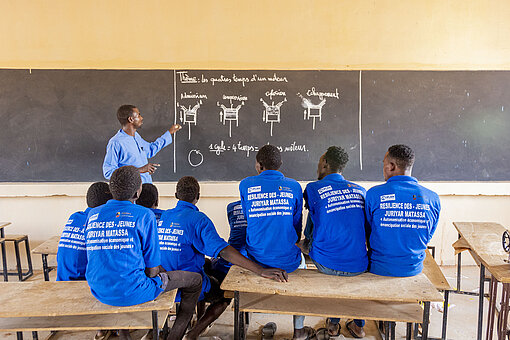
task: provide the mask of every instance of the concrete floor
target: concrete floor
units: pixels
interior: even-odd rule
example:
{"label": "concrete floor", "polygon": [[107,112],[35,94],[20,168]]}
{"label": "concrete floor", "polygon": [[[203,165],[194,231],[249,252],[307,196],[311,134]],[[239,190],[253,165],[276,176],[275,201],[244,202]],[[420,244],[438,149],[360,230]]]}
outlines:
{"label": "concrete floor", "polygon": [[[478,297],[458,294],[450,294],[450,301],[447,338],[457,340],[476,339],[477,323]],[[286,315],[252,314],[247,335],[247,339],[257,339],[260,328],[266,323],[273,320],[278,326],[275,339],[292,339],[292,316]],[[207,334],[202,339],[226,340],[233,339],[233,312],[230,308],[217,320]],[[462,290],[469,291],[478,291],[479,267],[471,266],[465,266],[462,272]],[[441,338],[442,313],[433,308],[431,314],[431,322],[429,336]],[[93,339],[95,332],[60,332],[51,339],[89,340]],[[370,340],[381,339],[376,328],[375,322],[368,322],[364,329],[367,335],[365,339]],[[447,266],[441,268],[450,283],[454,288],[456,284],[456,266]],[[307,317],[304,324],[316,328],[324,327],[325,318]],[[405,324],[398,323],[396,329],[396,339],[405,339]],[[344,326],[345,319],[341,321],[343,334],[335,339],[351,338]],[[16,333],[0,333],[0,339],[16,339]],[[139,339],[146,333],[143,331],[132,332],[133,339]],[[43,280],[41,272],[37,272],[31,280]],[[31,332],[24,332],[24,339],[32,339]],[[48,333],[39,332],[39,339],[45,339]],[[487,300],[485,300],[484,308],[486,316]],[[52,272],[53,280],[56,272]],[[109,339],[118,339],[113,336]],[[489,285],[486,284],[486,292]],[[484,325],[487,323],[484,317]],[[484,326],[484,336],[486,330]]]}

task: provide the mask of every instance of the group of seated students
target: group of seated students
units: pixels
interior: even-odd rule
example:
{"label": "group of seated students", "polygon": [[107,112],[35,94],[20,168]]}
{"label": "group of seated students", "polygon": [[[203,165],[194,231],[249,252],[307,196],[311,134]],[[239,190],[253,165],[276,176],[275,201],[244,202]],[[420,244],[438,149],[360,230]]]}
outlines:
{"label": "group of seated students", "polygon": [[[383,174],[386,182],[368,190],[343,178],[342,173],[349,158],[343,147],[331,146],[320,158],[317,171],[318,180],[308,184],[303,192],[299,183],[278,171],[282,164],[280,151],[275,146],[265,145],[257,152],[255,167],[258,175],[246,178],[239,184],[240,200],[227,205],[227,214],[231,230],[228,243],[219,236],[213,223],[196,205],[200,197],[200,185],[194,177],[185,176],[178,181],[175,195],[178,200],[176,207],[165,211],[158,209],[158,195],[156,187],[150,183],[142,184],[138,170],[131,165],[116,169],[108,184],[100,182],[92,184],[87,193],[87,210],[73,214],[65,226],[58,249],[57,280],[87,280],[93,295],[103,303],[116,306],[129,306],[153,300],[165,291],[178,289],[179,310],[167,339],[182,339],[197,306],[197,321],[186,334],[186,339],[196,339],[231,303],[219,286],[233,263],[266,278],[286,283],[289,273],[306,266],[302,250],[308,253],[319,272],[329,275],[352,276],[367,272],[387,276],[414,276],[422,271],[425,250],[437,226],[440,208],[438,195],[420,185],[411,174],[415,156],[412,149],[404,145],[391,146],[383,158]],[[314,329],[304,326],[304,316],[295,315],[293,339],[307,339],[314,337]],[[355,338],[365,337],[363,320],[351,320],[346,323],[347,331]],[[340,334],[340,319],[328,318],[327,331],[332,337]],[[305,239],[301,241],[303,200],[308,216],[304,233]],[[119,330],[120,339],[131,339],[128,330]],[[100,331],[95,339],[104,338],[105,332]]]}

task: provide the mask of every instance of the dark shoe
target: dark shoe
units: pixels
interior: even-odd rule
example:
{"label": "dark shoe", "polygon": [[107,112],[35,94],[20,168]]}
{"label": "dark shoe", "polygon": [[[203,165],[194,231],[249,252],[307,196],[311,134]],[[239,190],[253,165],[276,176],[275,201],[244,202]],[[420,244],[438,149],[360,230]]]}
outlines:
{"label": "dark shoe", "polygon": [[341,327],[340,323],[332,323],[330,318],[327,318],[326,321],[326,327],[330,336],[334,337],[338,337],[340,334]]}

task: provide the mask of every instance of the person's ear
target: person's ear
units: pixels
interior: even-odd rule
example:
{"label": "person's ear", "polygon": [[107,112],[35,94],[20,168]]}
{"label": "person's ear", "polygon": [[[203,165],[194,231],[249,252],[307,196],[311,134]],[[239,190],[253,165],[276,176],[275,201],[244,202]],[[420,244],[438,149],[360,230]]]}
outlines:
{"label": "person's ear", "polygon": [[198,193],[196,198],[197,202],[200,198],[200,193]]}
{"label": "person's ear", "polygon": [[179,198],[177,192],[175,194],[175,198],[179,200]]}
{"label": "person's ear", "polygon": [[133,123],[134,121],[134,117],[130,116],[127,117],[127,122],[129,123]]}

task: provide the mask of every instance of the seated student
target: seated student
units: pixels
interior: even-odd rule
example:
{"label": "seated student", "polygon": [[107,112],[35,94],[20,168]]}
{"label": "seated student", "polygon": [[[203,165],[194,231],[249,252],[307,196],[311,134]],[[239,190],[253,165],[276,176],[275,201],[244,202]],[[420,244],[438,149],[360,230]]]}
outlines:
{"label": "seated student", "polygon": [[85,280],[85,274],[87,263],[87,257],[85,241],[85,227],[88,214],[91,209],[104,204],[112,198],[108,184],[104,182],[96,182],[89,187],[86,194],[88,208],[84,211],[80,211],[72,214],[69,218],[64,228],[59,242],[57,256],[57,281],[64,281]]}
{"label": "seated student", "polygon": [[378,275],[404,277],[417,275],[422,271],[426,248],[433,235],[437,225],[441,207],[438,195],[434,192],[418,184],[417,178],[410,177],[415,158],[414,152],[410,147],[403,145],[392,145],[386,153],[383,162],[383,172],[386,183],[372,188],[366,194],[366,214],[370,229],[369,244],[369,250],[370,272]]}
{"label": "seated student", "polygon": [[142,183],[142,191],[139,198],[136,200],[136,204],[143,206],[152,210],[155,216],[158,223],[164,210],[158,209],[159,201],[159,197],[157,188],[154,184],[150,183]]}
{"label": "seated student", "polygon": [[[305,206],[309,211],[309,217],[313,224],[309,255],[319,271],[328,275],[347,276],[359,275],[367,270],[368,262],[365,235],[365,214],[364,209],[366,190],[362,187],[343,178],[342,172],[348,161],[348,155],[342,147],[332,146],[320,158],[317,171],[318,181],[307,184],[304,194]],[[366,336],[363,330],[364,320],[355,320],[346,322],[346,327],[353,337],[360,338]],[[327,328],[331,336],[340,336],[340,318],[329,318]]]}
{"label": "seated student", "polygon": [[[143,303],[153,300],[166,290],[181,289],[181,304],[174,324],[167,338],[168,340],[181,339],[192,317],[202,286],[202,277],[196,273],[181,271],[164,271],[161,267],[161,260],[155,216],[150,209],[134,204],[142,189],[140,174],[134,166],[124,166],[115,170],[110,179],[110,188],[113,198],[104,205],[93,209],[89,213],[86,230],[87,262],[86,278],[92,293],[100,302],[115,306],[129,306]],[[120,339],[131,339],[128,330],[120,330]]]}
{"label": "seated student", "polygon": [[162,214],[158,229],[161,250],[162,266],[170,270],[184,270],[196,272],[201,274],[203,284],[201,297],[211,303],[204,315],[199,318],[196,324],[186,335],[186,339],[196,339],[206,328],[210,324],[219,317],[230,303],[230,299],[224,298],[224,292],[219,288],[223,278],[209,277],[203,270],[205,255],[213,257],[219,256],[229,262],[238,265],[254,272],[261,276],[283,282],[286,281],[286,274],[283,270],[272,268],[266,269],[242,256],[236,249],[231,246],[218,235],[213,223],[204,213],[200,212],[196,206],[200,196],[200,187],[198,182],[194,177],[186,176],[178,180],[175,197],[179,200],[175,208],[166,211]]}
{"label": "seated student", "polygon": [[[305,268],[305,262],[300,250],[296,244],[301,237],[302,225],[302,190],[300,184],[296,181],[286,177],[278,170],[282,164],[280,151],[274,145],[265,145],[257,151],[255,167],[258,175],[249,177],[242,180],[239,186],[242,207],[247,220],[246,239],[246,249],[249,258],[266,267],[279,267],[290,273],[299,268]],[[294,327],[293,339],[306,339],[313,336],[314,331],[309,327],[304,327],[304,316],[297,316],[293,317]]]}
{"label": "seated student", "polygon": [[[240,252],[242,255],[246,256],[245,243],[246,245],[246,228],[247,226],[246,219],[242,210],[241,200],[232,202],[227,205],[227,216],[230,228],[230,233],[228,243],[230,245]],[[231,266],[231,264],[220,257],[212,259],[210,266],[210,270],[213,276],[219,276],[224,278],[228,272]],[[209,276],[208,268],[204,267],[204,268]]]}

